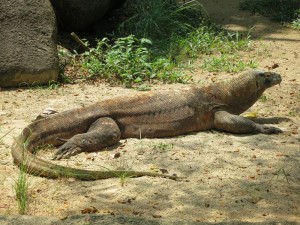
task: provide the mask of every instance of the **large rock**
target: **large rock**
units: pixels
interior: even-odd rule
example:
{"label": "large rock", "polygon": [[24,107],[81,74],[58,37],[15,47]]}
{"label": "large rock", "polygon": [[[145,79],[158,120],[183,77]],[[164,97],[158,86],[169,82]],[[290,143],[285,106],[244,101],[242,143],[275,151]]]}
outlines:
{"label": "large rock", "polygon": [[110,10],[114,8],[119,7],[126,1],[124,0],[50,0],[54,8],[59,25],[62,29],[70,31],[75,31],[80,30],[86,28],[100,19]]}
{"label": "large rock", "polygon": [[51,80],[57,80],[59,71],[56,40],[56,21],[54,12],[50,3],[48,0],[1,0],[0,3],[0,74],[0,87],[13,86],[17,86],[21,84],[46,83]]}

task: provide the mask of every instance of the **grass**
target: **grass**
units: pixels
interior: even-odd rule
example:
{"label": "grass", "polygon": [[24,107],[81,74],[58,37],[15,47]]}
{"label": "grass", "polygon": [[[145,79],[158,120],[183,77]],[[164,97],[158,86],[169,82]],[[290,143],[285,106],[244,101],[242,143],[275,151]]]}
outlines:
{"label": "grass", "polygon": [[120,184],[122,188],[125,184],[128,178],[129,178],[131,177],[127,174],[129,173],[120,173],[122,174],[118,174],[119,180],[120,178]]}
{"label": "grass", "polygon": [[127,160],[126,160],[121,156],[120,158],[112,160],[111,162],[111,166],[113,169],[108,168],[103,166],[101,167],[107,170],[114,172],[117,177],[119,178],[120,183],[121,187],[123,187],[129,178],[133,178],[126,172],[120,172],[116,173],[113,171],[118,171],[122,170],[124,171],[128,171],[132,170],[132,167]]}
{"label": "grass", "polygon": [[20,171],[18,177],[19,178],[15,181],[14,188],[16,200],[18,204],[18,211],[20,215],[24,215],[27,214],[28,206],[28,190],[29,186],[28,179],[28,174],[27,176],[25,165],[22,164],[20,167]]}
{"label": "grass", "polygon": [[[242,51],[248,51],[252,48],[249,36],[234,32],[229,32],[217,26],[206,19],[203,8],[199,2],[194,0],[181,4],[174,0],[155,0],[151,1],[141,0],[131,0],[131,7],[128,11],[132,10],[131,16],[121,24],[115,35],[111,39],[105,38],[97,41],[97,45],[85,53],[82,62],[82,66],[85,71],[85,79],[92,79],[98,77],[125,84],[125,86],[130,87],[134,86],[141,90],[149,89],[149,83],[159,81],[165,83],[187,83],[192,78],[184,74],[183,68],[198,58],[206,58],[201,68],[211,71],[223,71],[238,72],[247,68],[254,68],[258,65],[253,61],[247,61],[239,59]],[[232,59],[232,63],[227,61]]]}
{"label": "grass", "polygon": [[201,67],[211,72],[222,72],[220,71],[232,72],[237,73],[237,72],[245,70],[247,68],[257,68],[258,64],[253,60],[250,60],[246,63],[244,59],[243,61],[240,56],[236,54],[230,55],[232,54],[223,54],[220,56],[215,56],[209,57],[205,59],[203,64]]}
{"label": "grass", "polygon": [[159,144],[155,144],[153,148],[161,151],[165,151],[172,150],[174,148],[174,144],[169,144],[161,142]]}
{"label": "grass", "polygon": [[201,4],[195,0],[190,0],[180,5],[177,0],[129,0],[129,5],[127,9],[124,9],[131,15],[119,26],[117,34],[124,36],[134,34],[139,38],[148,38],[152,40],[158,40],[162,42],[168,41],[172,35],[186,34],[186,33],[190,32],[191,28],[197,26],[200,19],[204,17],[205,12]]}
{"label": "grass", "polygon": [[268,100],[267,96],[263,94],[259,99],[260,102],[267,102]]}
{"label": "grass", "polygon": [[[18,206],[18,212],[20,215],[24,215],[27,214],[28,210],[28,190],[29,188],[28,175],[26,172],[26,166],[24,162],[27,160],[23,160],[23,161],[19,167],[19,172],[18,177],[15,181],[14,186],[14,190],[15,196]],[[25,143],[20,143],[18,144],[22,146],[23,151],[25,151],[24,147],[25,145]]]}
{"label": "grass", "polygon": [[[18,211],[20,215],[24,215],[27,213],[28,207],[28,189],[29,185],[28,180],[28,174],[27,176],[25,165],[21,164],[20,169],[18,177],[16,181],[15,180],[14,189],[15,195],[18,206]],[[0,138],[0,142],[1,142],[3,138],[9,134],[13,129],[12,129],[6,133],[2,136]]]}
{"label": "grass", "polygon": [[[49,84],[41,84],[33,82],[34,83],[28,84],[30,83],[25,83],[23,82],[19,84],[19,87],[26,87],[30,90],[40,90],[44,89],[55,90],[59,89],[59,87],[61,87],[61,82],[52,80],[47,83]],[[62,83],[66,83],[67,82],[62,82]],[[61,77],[60,79],[62,79]]]}
{"label": "grass", "polygon": [[300,30],[300,18],[299,18],[295,20],[291,23],[291,26],[293,29]]}
{"label": "grass", "polygon": [[96,48],[95,48],[90,51],[85,53],[85,59],[83,63],[83,67],[88,70],[90,75],[89,78],[97,76],[112,79],[118,79],[127,86],[131,87],[133,83],[140,84],[145,81],[149,81],[152,79],[159,77],[170,81],[171,82],[184,82],[184,78],[178,73],[173,73],[167,72],[167,69],[173,65],[169,60],[160,58],[156,60],[151,60],[151,55],[148,46],[152,44],[151,40],[144,38],[139,39],[132,35],[117,39],[112,46],[107,38],[98,41]]}

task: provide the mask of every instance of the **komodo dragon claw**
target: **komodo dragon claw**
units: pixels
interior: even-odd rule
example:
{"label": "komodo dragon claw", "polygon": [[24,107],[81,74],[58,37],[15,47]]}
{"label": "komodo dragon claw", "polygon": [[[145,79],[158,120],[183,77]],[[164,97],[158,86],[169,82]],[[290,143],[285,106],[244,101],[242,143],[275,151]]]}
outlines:
{"label": "komodo dragon claw", "polygon": [[60,147],[60,148],[55,151],[54,156],[52,159],[53,160],[57,160],[70,158],[70,157],[78,154],[84,151],[79,147],[70,145],[69,143],[65,143],[65,144]]}
{"label": "komodo dragon claw", "polygon": [[280,128],[269,126],[262,125],[261,128],[261,129],[260,133],[267,134],[278,134],[283,132]]}

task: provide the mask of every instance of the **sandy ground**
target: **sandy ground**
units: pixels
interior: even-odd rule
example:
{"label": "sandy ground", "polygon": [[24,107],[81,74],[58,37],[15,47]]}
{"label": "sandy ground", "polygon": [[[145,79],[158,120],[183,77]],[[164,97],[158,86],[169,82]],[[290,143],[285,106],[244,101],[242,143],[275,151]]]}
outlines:
{"label": "sandy ground", "polygon": [[[165,169],[172,173],[188,177],[183,181],[176,181],[160,178],[143,177],[139,178],[128,178],[122,187],[119,178],[87,182],[65,179],[54,180],[29,176],[29,215],[63,218],[77,214],[81,214],[82,210],[95,209],[95,214],[137,217],[147,219],[194,222],[247,221],[251,222],[268,221],[300,221],[300,95],[300,33],[280,25],[260,16],[254,16],[246,12],[238,10],[238,1],[202,0],[203,4],[213,20],[229,29],[246,31],[252,28],[253,43],[258,47],[247,55],[257,59],[261,68],[265,68],[276,63],[280,66],[274,70],[283,75],[283,84],[266,91],[266,101],[258,101],[249,111],[256,111],[261,117],[284,116],[294,120],[276,125],[285,131],[278,135],[236,135],[212,131],[203,132],[166,139],[128,139],[123,146],[117,146],[105,151],[75,156],[68,160],[61,160],[61,164],[97,170],[123,168],[139,170],[150,170]],[[13,190],[19,170],[12,162],[10,147],[14,137],[29,123],[46,108],[51,107],[58,111],[79,107],[114,96],[130,94],[136,91],[99,83],[92,84],[66,85],[56,90],[44,89],[22,89],[0,90],[0,137],[7,134],[0,143],[0,214],[9,216],[18,214],[17,205]],[[203,71],[195,64],[193,76],[195,82],[208,83],[233,76],[225,73],[216,74]],[[52,152],[47,150],[39,152],[39,156],[50,159]],[[153,87],[157,88],[176,89],[180,84]],[[120,151],[121,157],[113,160],[112,154]]]}

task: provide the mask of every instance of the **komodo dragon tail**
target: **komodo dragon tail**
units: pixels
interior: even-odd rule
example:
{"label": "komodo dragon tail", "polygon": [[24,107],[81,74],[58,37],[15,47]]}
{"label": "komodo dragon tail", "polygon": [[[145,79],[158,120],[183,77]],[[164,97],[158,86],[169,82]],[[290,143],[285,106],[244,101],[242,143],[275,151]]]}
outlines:
{"label": "komodo dragon tail", "polygon": [[34,143],[34,140],[27,141],[30,136],[28,132],[28,127],[24,129],[21,135],[16,138],[12,146],[12,154],[14,161],[20,168],[24,169],[27,173],[35,175],[49,178],[70,177],[75,178],[81,180],[91,180],[104,179],[116,177],[120,177],[124,175],[131,177],[149,176],[156,177],[161,177],[175,179],[179,178],[175,175],[169,175],[161,174],[153,172],[135,171],[127,170],[109,170],[95,171],[80,169],[57,165],[47,161],[41,159],[37,157],[33,154],[35,146],[29,142]]}

